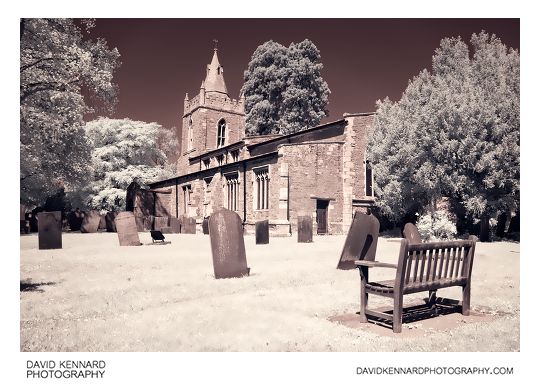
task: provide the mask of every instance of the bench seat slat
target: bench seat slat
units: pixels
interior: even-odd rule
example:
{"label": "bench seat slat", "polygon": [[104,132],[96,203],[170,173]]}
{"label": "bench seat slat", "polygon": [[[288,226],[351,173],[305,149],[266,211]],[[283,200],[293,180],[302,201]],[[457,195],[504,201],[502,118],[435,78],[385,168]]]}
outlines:
{"label": "bench seat slat", "polygon": [[[403,294],[407,294],[441,288],[456,286],[461,286],[466,284],[467,278],[448,278],[432,281],[425,281],[413,283],[410,283],[404,286],[403,290]],[[395,280],[386,280],[384,281],[366,283],[366,292],[381,295],[388,294],[388,296],[393,295]]]}

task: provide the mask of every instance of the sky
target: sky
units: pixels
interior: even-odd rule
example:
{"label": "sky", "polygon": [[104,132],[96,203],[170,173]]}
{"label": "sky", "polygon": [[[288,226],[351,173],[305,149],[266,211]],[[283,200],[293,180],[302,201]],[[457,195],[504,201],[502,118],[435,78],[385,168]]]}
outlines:
{"label": "sky", "polygon": [[322,73],[331,91],[328,107],[330,114],[323,122],[341,119],[344,113],[376,111],[376,100],[388,97],[392,100],[399,99],[409,80],[425,68],[430,69],[432,55],[443,37],[461,36],[468,43],[472,34],[484,30],[499,37],[507,46],[519,49],[520,35],[520,19],[98,19],[89,37],[104,37],[110,48],[116,47],[120,51],[122,64],[114,78],[119,87],[119,102],[112,117],[157,122],[167,128],[180,127],[186,91],[192,97],[196,95],[205,76],[206,66],[211,61],[214,45],[213,39],[217,39],[219,60],[223,67],[226,84],[231,98],[238,98],[243,81],[243,74],[255,49],[269,39],[287,46],[291,43],[309,39],[319,48],[324,67]]}

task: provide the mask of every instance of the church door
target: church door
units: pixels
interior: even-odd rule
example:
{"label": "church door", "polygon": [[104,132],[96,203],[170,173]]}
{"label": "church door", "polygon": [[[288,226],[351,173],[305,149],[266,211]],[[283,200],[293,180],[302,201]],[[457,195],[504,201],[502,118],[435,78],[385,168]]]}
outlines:
{"label": "church door", "polygon": [[329,200],[319,200],[318,198],[317,203],[316,215],[317,225],[317,234],[324,234],[328,233],[328,224],[327,226],[328,218],[328,210]]}

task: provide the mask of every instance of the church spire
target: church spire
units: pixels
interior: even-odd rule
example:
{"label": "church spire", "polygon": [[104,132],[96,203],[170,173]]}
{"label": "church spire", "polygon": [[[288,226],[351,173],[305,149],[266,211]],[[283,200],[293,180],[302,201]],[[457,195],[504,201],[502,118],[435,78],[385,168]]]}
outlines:
{"label": "church spire", "polygon": [[225,94],[228,96],[228,94],[223,74],[223,67],[220,65],[217,53],[217,40],[213,40],[215,44],[213,57],[211,63],[207,66],[207,70],[206,77],[204,81],[204,87],[206,92],[215,92]]}

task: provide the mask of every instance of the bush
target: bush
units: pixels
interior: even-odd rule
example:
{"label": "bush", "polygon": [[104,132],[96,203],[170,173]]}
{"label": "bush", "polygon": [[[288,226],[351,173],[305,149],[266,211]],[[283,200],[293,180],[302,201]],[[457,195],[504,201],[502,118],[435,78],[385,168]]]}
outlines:
{"label": "bush", "polygon": [[449,217],[447,212],[439,210],[432,213],[428,213],[421,216],[418,221],[417,227],[424,241],[447,240],[454,239],[456,234],[457,234],[456,225]]}

